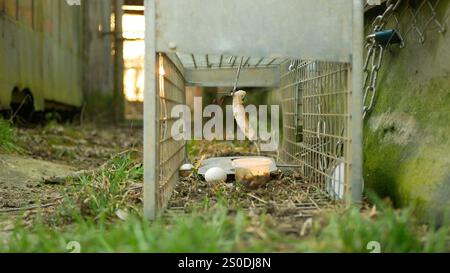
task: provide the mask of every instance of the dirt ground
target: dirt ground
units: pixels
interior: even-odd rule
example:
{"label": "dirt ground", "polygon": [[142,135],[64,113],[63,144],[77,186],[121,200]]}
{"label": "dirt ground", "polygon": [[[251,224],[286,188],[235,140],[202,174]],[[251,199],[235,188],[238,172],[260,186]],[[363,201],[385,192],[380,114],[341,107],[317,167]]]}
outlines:
{"label": "dirt ground", "polygon": [[89,169],[94,169],[100,166],[114,154],[128,150],[139,149],[142,147],[142,128],[130,125],[126,127],[108,126],[101,127],[93,124],[87,124],[76,126],[71,125],[67,126],[54,124],[49,126],[32,129],[19,129],[19,139],[26,148],[27,155],[37,159],[45,160],[50,162],[66,164],[74,167],[78,170]]}
{"label": "dirt ground", "polygon": [[[290,169],[281,169],[278,173],[273,173],[271,181],[257,190],[248,189],[244,186],[237,185],[233,179],[228,179],[227,183],[211,186],[200,176],[195,174],[186,178],[182,178],[176,188],[169,206],[171,211],[180,213],[189,212],[190,208],[197,204],[204,202],[217,202],[218,196],[227,200],[230,205],[230,211],[238,208],[247,210],[250,216],[263,214],[276,225],[276,229],[284,233],[302,235],[314,216],[323,211],[334,208],[334,204],[329,200],[313,185],[304,182],[301,176],[297,171]],[[256,151],[251,144],[244,145],[231,142],[212,142],[202,141],[194,144],[189,157],[194,166],[199,166],[204,158],[249,155],[256,155]]]}
{"label": "dirt ground", "polygon": [[[16,162],[16,173],[0,174],[0,216],[4,231],[10,228],[12,216],[39,208],[53,208],[61,198],[65,185],[46,183],[44,177],[84,170],[91,170],[100,166],[117,153],[142,149],[142,129],[137,127],[105,127],[100,129],[95,125],[69,126],[54,124],[49,126],[30,129],[19,129],[18,136],[22,145],[25,149],[24,154],[13,158]],[[272,181],[257,190],[250,190],[231,182],[213,186],[209,185],[198,175],[193,175],[180,181],[175,190],[169,206],[169,216],[189,212],[192,207],[203,202],[218,202],[218,196],[229,201],[231,211],[238,208],[242,208],[248,211],[250,216],[264,214],[276,222],[277,229],[285,233],[294,233],[300,235],[305,229],[305,222],[307,225],[316,214],[333,206],[314,185],[306,184],[295,170],[283,170],[272,174]],[[249,155],[256,152],[252,145],[228,142],[202,142],[191,143],[189,160],[198,167],[205,158],[224,156]]]}
{"label": "dirt ground", "polygon": [[142,149],[142,129],[137,127],[117,127],[109,126],[101,128],[95,125],[85,124],[81,126],[54,124],[42,127],[17,129],[17,135],[20,144],[23,148],[23,152],[18,155],[0,155],[0,159],[3,167],[0,171],[0,223],[4,231],[10,229],[15,217],[24,213],[31,213],[35,209],[53,208],[63,196],[64,185],[47,182],[48,177],[68,175],[76,171],[87,170],[92,170],[102,165],[115,154],[129,150]]}

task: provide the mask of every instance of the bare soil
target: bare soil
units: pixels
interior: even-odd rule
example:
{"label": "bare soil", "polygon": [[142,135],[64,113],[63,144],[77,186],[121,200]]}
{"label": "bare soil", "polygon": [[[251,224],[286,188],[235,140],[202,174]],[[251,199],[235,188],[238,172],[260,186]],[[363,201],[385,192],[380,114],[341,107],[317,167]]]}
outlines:
{"label": "bare soil", "polygon": [[[13,217],[37,209],[51,212],[61,199],[65,184],[46,184],[43,179],[45,176],[83,170],[92,170],[102,165],[115,154],[126,151],[142,151],[142,129],[135,127],[109,127],[99,128],[93,125],[73,126],[53,125],[41,128],[27,129],[19,129],[19,140],[25,148],[25,155],[15,156],[15,160],[25,160],[16,164],[22,175],[4,174],[0,173],[0,230],[9,230]],[[195,206],[203,202],[214,203],[222,199],[227,200],[230,205],[230,213],[239,208],[248,211],[250,216],[266,215],[269,222],[273,223],[274,228],[284,233],[303,236],[313,217],[324,210],[332,209],[334,205],[322,195],[315,186],[304,182],[300,174],[294,170],[284,170],[272,174],[271,181],[259,189],[251,190],[235,183],[232,179],[226,183],[215,185],[208,185],[201,176],[194,174],[181,180],[174,192],[169,207],[168,216],[187,213]],[[224,156],[255,155],[254,145],[229,142],[214,142],[200,141],[190,145],[189,160],[198,167],[205,158]]]}
{"label": "bare soil", "polygon": [[[247,210],[250,216],[266,215],[269,222],[273,223],[275,228],[284,233],[304,236],[307,229],[306,225],[310,224],[313,217],[323,211],[335,208],[335,205],[322,194],[315,185],[303,182],[301,174],[295,170],[284,169],[272,174],[270,182],[255,190],[251,190],[244,186],[235,183],[234,179],[228,179],[227,183],[209,185],[201,176],[194,174],[186,178],[182,178],[176,188],[169,206],[169,211],[173,213],[185,213],[190,211],[192,207],[203,202],[213,203],[218,201],[225,198],[230,205],[230,212],[237,208]],[[194,166],[199,166],[205,158],[228,156],[255,155],[256,151],[253,145],[249,144],[245,145],[231,142],[212,142],[203,141],[195,143],[189,158]]]}
{"label": "bare soil", "polygon": [[44,127],[17,129],[19,142],[24,149],[23,153],[19,155],[0,155],[0,163],[2,167],[0,171],[0,230],[9,230],[16,216],[29,214],[36,210],[52,211],[62,198],[65,185],[61,184],[47,184],[46,179],[50,177],[68,175],[76,171],[97,169],[115,154],[129,150],[140,150],[142,145],[142,129],[135,127],[117,127],[109,126],[101,128],[95,125],[85,124],[81,126],[52,124]]}

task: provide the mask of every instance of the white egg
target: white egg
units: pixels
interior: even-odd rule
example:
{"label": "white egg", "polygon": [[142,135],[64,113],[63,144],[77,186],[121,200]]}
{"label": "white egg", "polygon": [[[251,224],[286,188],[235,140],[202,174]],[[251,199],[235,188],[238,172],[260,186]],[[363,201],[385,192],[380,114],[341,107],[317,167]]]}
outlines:
{"label": "white egg", "polygon": [[180,171],[190,171],[194,169],[194,166],[192,164],[188,163],[186,164],[185,164],[180,167]]}
{"label": "white egg", "polygon": [[185,177],[185,178],[191,175],[192,171],[195,167],[191,164],[185,164],[181,166],[179,172],[181,177]]}
{"label": "white egg", "polygon": [[222,168],[218,167],[214,167],[210,169],[205,173],[205,180],[209,183],[213,184],[226,182],[227,178],[227,174],[226,173]]}

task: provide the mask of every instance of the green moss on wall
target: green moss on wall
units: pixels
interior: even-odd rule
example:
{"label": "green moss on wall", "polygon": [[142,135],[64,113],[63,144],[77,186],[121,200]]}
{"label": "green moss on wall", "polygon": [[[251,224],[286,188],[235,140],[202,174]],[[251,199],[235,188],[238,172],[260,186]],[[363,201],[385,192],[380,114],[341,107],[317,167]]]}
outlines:
{"label": "green moss on wall", "polygon": [[[405,49],[392,48],[387,54],[379,79],[378,91],[375,109],[365,124],[364,150],[365,154],[365,181],[367,188],[373,190],[382,196],[389,196],[396,205],[415,204],[419,212],[424,216],[442,216],[450,207],[450,37],[448,33],[441,34],[437,32],[435,28],[429,28],[425,33],[427,41],[423,44],[416,43],[417,37],[412,32],[405,38],[407,43]],[[439,8],[438,14],[443,18],[448,18],[450,13],[450,7],[447,3]],[[407,22],[409,18],[400,18],[403,22]]]}
{"label": "green moss on wall", "polygon": [[406,202],[435,202],[434,193],[441,183],[450,183],[447,178],[450,172],[450,144],[449,140],[450,132],[450,115],[449,111],[450,101],[450,83],[448,78],[441,78],[422,84],[391,85],[387,88],[380,89],[377,106],[365,128],[365,184],[383,196],[391,196],[397,205],[402,205]]}
{"label": "green moss on wall", "polygon": [[90,120],[99,121],[106,121],[111,122],[114,118],[114,97],[111,92],[92,92],[88,94],[85,94],[84,113],[85,117]]}

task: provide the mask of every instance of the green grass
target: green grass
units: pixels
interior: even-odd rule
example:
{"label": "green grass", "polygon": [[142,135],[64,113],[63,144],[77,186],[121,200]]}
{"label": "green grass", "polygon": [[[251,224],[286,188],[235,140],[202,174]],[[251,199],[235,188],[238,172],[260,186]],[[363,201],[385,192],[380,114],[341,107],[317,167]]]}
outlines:
{"label": "green grass", "polygon": [[132,153],[126,153],[114,156],[108,163],[99,168],[99,170],[91,174],[87,174],[83,175],[77,180],[70,181],[70,185],[66,190],[66,197],[58,212],[59,217],[55,219],[63,218],[70,221],[79,218],[105,219],[114,218],[118,210],[124,211],[138,215],[142,206],[141,201],[141,195],[143,172],[142,163],[138,160],[134,159]]}
{"label": "green grass", "polygon": [[[379,242],[382,252],[448,252],[448,227],[422,232],[411,222],[409,213],[405,211],[398,213],[388,208],[377,220],[367,220],[355,209],[351,209],[337,216],[331,216],[325,224],[318,222],[306,238],[282,235],[267,225],[264,221],[257,225],[242,211],[230,214],[224,203],[210,208],[199,209],[191,215],[161,219],[153,223],[146,222],[137,217],[132,217],[126,221],[96,220],[80,219],[61,229],[50,228],[44,224],[39,224],[32,231],[19,227],[15,230],[8,244],[0,246],[1,252],[65,252],[67,243],[73,241],[80,242],[82,252],[147,252],[152,253],[209,252],[270,252],[274,251],[307,252],[369,252],[366,245],[373,240]],[[258,228],[265,234],[264,238],[253,233],[252,228]]]}
{"label": "green grass", "polygon": [[16,137],[14,128],[10,122],[0,118],[0,152],[5,153],[19,152],[22,150],[21,149]]}
{"label": "green grass", "polygon": [[[69,252],[66,247],[69,242],[76,241],[81,245],[81,252],[151,252],[155,253],[166,252],[339,252],[371,252],[367,247],[369,242],[375,241],[379,243],[381,252],[449,252],[449,225],[443,225],[437,229],[416,222],[412,209],[397,210],[378,201],[378,210],[375,216],[356,208],[329,212],[314,219],[312,226],[304,237],[283,234],[278,231],[276,220],[267,215],[253,216],[240,209],[228,210],[228,200],[222,197],[218,203],[212,205],[208,200],[194,208],[192,213],[185,215],[174,215],[160,219],[152,223],[142,220],[140,192],[134,190],[142,179],[142,165],[130,154],[123,154],[114,157],[99,171],[94,174],[84,176],[67,189],[66,198],[57,211],[50,215],[40,215],[32,228],[25,228],[19,221],[5,244],[0,244],[0,252]],[[126,220],[120,220],[116,213],[118,209],[129,212]]]}
{"label": "green grass", "polygon": [[197,214],[187,217],[179,217],[168,220],[161,219],[151,224],[137,217],[133,217],[125,222],[119,221],[114,222],[82,220],[77,221],[63,230],[50,229],[44,225],[40,225],[31,233],[19,227],[12,237],[11,243],[5,248],[0,247],[0,251],[13,252],[66,252],[66,244],[71,241],[76,241],[80,243],[83,252],[210,252],[231,251],[242,231],[239,219],[243,220],[243,216],[227,217],[226,210],[221,209],[206,217],[209,220],[205,222],[205,216]]}
{"label": "green grass", "polygon": [[323,252],[367,252],[373,250],[367,245],[371,242],[379,243],[381,252],[395,253],[414,252],[447,252],[450,250],[449,239],[449,226],[445,225],[439,228],[434,228],[416,222],[411,209],[394,210],[392,207],[384,206],[376,217],[373,219],[360,213],[359,209],[354,208],[347,210],[343,213],[330,215],[325,226],[316,225],[313,237],[309,239],[309,244],[304,245],[300,245],[299,250],[309,251],[312,245],[315,250]]}

